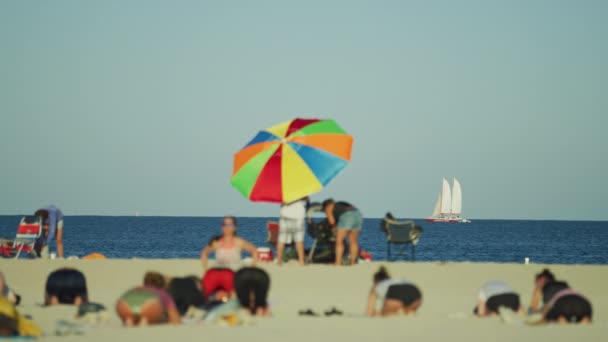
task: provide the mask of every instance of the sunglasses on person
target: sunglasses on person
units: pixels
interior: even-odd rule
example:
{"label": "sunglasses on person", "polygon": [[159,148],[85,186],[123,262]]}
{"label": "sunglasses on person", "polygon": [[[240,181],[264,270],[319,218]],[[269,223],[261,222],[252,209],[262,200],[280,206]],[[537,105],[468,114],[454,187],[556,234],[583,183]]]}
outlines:
{"label": "sunglasses on person", "polygon": [[222,226],[225,227],[234,227],[236,226],[232,223],[223,223]]}

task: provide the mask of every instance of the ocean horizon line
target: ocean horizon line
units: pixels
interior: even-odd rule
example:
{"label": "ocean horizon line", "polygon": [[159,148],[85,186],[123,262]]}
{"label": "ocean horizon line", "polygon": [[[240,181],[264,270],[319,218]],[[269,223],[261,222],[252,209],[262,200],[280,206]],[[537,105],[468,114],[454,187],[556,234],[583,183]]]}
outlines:
{"label": "ocean horizon line", "polygon": [[[220,219],[226,215],[169,215],[149,214],[129,215],[99,214],[77,214],[75,215],[64,215],[64,217],[97,217],[120,218],[216,218]],[[467,218],[468,220],[475,221],[526,221],[549,222],[608,222],[608,219],[559,219],[537,218]],[[272,216],[262,215],[258,216],[244,215],[245,216],[235,215],[236,217],[244,219],[252,218],[253,219],[264,219],[262,218],[275,219],[280,216]],[[420,217],[418,218],[408,217],[397,217],[398,220],[406,220],[423,221],[427,218]],[[31,215],[32,214],[0,214],[0,216],[9,217],[15,217]],[[373,217],[363,217],[366,219],[381,219],[385,217]],[[447,223],[435,222],[435,224],[455,224],[453,223]],[[467,223],[459,223],[463,225]]]}

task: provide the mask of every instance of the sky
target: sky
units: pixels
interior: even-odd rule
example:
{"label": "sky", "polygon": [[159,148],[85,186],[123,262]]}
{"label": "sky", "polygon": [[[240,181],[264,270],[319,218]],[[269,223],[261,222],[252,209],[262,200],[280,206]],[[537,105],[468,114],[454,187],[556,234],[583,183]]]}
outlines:
{"label": "sky", "polygon": [[278,216],[278,205],[249,202],[229,185],[233,155],[260,130],[295,117],[334,119],[355,138],[352,161],[313,201],[329,197],[354,203],[366,217],[381,217],[387,210],[399,217],[426,217],[431,215],[443,177],[458,177],[463,189],[463,216],[475,219],[555,219],[608,220],[608,156],[606,139],[608,115],[608,1],[513,0],[509,1],[120,1],[0,1],[0,214],[25,214],[53,202],[69,215],[127,215],[214,216]]}

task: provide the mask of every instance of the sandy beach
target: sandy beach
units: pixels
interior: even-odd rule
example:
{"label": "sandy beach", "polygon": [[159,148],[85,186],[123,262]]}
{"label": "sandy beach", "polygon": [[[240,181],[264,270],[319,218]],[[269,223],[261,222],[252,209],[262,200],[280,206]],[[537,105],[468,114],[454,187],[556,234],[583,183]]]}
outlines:
{"label": "sandy beach", "polygon": [[[281,267],[271,264],[260,264],[270,273],[272,280],[269,299],[273,310],[273,318],[255,320],[251,326],[231,327],[191,323],[177,327],[166,326],[128,329],[121,326],[113,310],[114,301],[127,289],[140,283],[145,271],[156,270],[172,276],[201,275],[200,261],[179,259],[167,260],[132,259],[128,260],[3,260],[0,265],[11,287],[24,297],[19,308],[22,313],[31,315],[36,323],[45,331],[47,340],[82,340],[83,336],[53,337],[56,320],[73,318],[76,308],[66,306],[42,308],[45,279],[48,273],[57,268],[67,266],[81,270],[86,275],[90,300],[106,305],[111,311],[112,321],[105,326],[92,328],[85,336],[87,341],[130,341],[135,340],[162,341],[202,339],[220,340],[246,338],[258,341],[310,341],[327,340],[386,341],[398,339],[407,339],[419,341],[440,341],[446,339],[462,341],[492,340],[497,341],[537,341],[541,340],[562,341],[602,341],[608,334],[607,314],[608,296],[605,290],[605,281],[608,277],[608,266],[574,265],[550,265],[555,274],[591,299],[594,311],[594,323],[589,326],[526,326],[517,322],[506,323],[497,318],[477,319],[470,314],[475,302],[477,288],[487,279],[504,279],[519,292],[525,305],[530,301],[534,275],[545,266],[536,264],[448,263],[385,263],[394,277],[405,277],[417,283],[423,292],[423,305],[416,316],[385,319],[364,317],[363,312],[373,273],[381,263],[367,263],[352,267],[335,268],[331,266],[317,265],[302,268],[291,264]],[[298,317],[298,310],[310,308],[320,313],[334,306],[345,312],[345,316],[323,317]]]}

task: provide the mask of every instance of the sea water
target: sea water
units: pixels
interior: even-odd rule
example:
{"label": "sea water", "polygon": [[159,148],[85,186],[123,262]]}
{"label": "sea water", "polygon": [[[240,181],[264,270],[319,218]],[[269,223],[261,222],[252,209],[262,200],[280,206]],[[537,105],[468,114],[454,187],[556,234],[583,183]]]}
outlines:
{"label": "sea water", "polygon": [[[466,224],[430,223],[418,220],[424,231],[416,250],[416,260],[422,261],[523,262],[526,257],[533,263],[588,264],[608,264],[608,222],[578,221],[479,220]],[[201,250],[214,235],[220,234],[221,217],[121,217],[99,216],[69,216],[64,218],[64,246],[66,255],[82,256],[94,252],[99,252],[111,258],[198,258]],[[386,260],[386,238],[379,228],[380,219],[366,219],[360,238],[361,249],[371,252],[374,260]],[[267,246],[266,222],[277,218],[239,218],[238,234],[258,246]],[[0,216],[0,237],[13,238],[21,216]],[[309,247],[313,240],[307,235],[305,243]]]}

